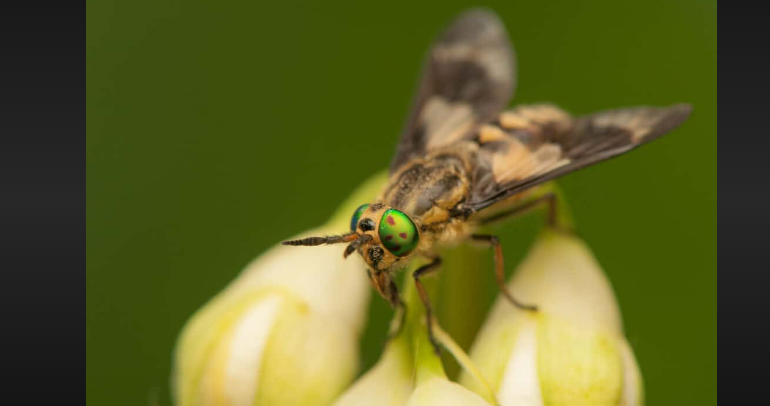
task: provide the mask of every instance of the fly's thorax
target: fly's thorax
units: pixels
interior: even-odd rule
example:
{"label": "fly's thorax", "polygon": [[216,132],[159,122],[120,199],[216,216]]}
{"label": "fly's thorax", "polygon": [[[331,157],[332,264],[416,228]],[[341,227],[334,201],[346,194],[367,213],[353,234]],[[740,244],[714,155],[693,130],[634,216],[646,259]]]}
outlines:
{"label": "fly's thorax", "polygon": [[392,175],[389,183],[381,195],[381,200],[387,205],[398,208],[408,213],[424,227],[437,225],[451,220],[450,213],[467,199],[471,183],[472,165],[471,155],[473,151],[469,149],[450,148],[438,151],[422,159],[416,159],[406,164],[397,172]]}
{"label": "fly's thorax", "polygon": [[477,227],[475,223],[458,219],[454,219],[449,221],[441,223],[436,227],[426,228],[422,230],[422,236],[421,246],[419,250],[420,254],[426,254],[430,255],[436,252],[440,248],[450,248],[464,243],[475,230]]}

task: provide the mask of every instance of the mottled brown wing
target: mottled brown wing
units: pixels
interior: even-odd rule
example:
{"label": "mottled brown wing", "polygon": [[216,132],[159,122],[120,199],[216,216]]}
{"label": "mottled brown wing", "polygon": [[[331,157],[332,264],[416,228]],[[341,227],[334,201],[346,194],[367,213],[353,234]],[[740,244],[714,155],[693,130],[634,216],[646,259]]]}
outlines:
{"label": "mottled brown wing", "polygon": [[419,88],[395,155],[390,166],[391,172],[396,171],[401,165],[414,157],[423,155],[429,151],[472,135],[480,124],[494,119],[499,112],[506,107],[512,97],[514,86],[514,55],[504,25],[493,12],[482,9],[474,9],[460,15],[433,44],[427,56]]}
{"label": "mottled brown wing", "polygon": [[636,107],[604,111],[580,117],[573,117],[553,105],[539,105],[523,106],[501,113],[496,123],[482,126],[476,136],[480,146],[474,184],[466,207],[476,211],[524,190],[582,168],[622,154],[666,134],[684,122],[690,115],[692,108],[685,103],[666,107]]}

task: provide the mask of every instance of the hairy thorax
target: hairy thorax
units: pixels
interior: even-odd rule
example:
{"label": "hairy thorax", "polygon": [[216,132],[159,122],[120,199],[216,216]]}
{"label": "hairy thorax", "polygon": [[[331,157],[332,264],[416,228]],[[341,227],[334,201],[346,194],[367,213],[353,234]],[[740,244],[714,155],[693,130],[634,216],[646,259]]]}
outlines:
{"label": "hairy thorax", "polygon": [[[415,159],[406,164],[393,176],[381,195],[379,201],[406,213],[412,218],[420,230],[420,244],[418,248],[419,253],[429,253],[433,247],[453,245],[467,237],[473,229],[463,216],[462,207],[468,196],[471,187],[474,165],[474,155],[477,148],[459,147],[441,149],[421,159]],[[469,142],[469,146],[476,146]]]}

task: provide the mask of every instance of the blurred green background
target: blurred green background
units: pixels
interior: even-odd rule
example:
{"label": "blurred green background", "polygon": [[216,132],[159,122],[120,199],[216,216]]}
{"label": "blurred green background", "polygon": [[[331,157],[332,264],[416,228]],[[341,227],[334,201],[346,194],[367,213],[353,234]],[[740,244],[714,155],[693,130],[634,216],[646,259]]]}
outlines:
{"label": "blurred green background", "polygon": [[[86,164],[86,396],[88,405],[168,405],[171,356],[175,339],[188,317],[237,275],[247,262],[282,238],[322,223],[359,183],[388,164],[409,106],[424,53],[433,37],[458,12],[476,4],[448,1],[436,6],[414,2],[274,2],[88,1],[87,5],[86,60]],[[627,333],[645,378],[648,405],[716,404],[717,317],[716,236],[717,2],[700,0],[660,0],[624,2],[608,1],[503,1],[483,3],[497,11],[506,23],[518,56],[519,79],[515,103],[551,101],[574,113],[638,104],[693,103],[694,115],[680,130],[630,154],[565,177],[559,182],[569,199],[578,228],[606,270],[619,298]],[[535,216],[501,227],[509,273],[534,237],[542,220]],[[376,361],[391,312],[382,299],[372,296],[372,319],[364,337],[362,369]],[[494,286],[491,272],[479,276],[475,292],[483,292],[482,307],[492,303]],[[472,336],[459,334],[458,341],[467,346]]]}

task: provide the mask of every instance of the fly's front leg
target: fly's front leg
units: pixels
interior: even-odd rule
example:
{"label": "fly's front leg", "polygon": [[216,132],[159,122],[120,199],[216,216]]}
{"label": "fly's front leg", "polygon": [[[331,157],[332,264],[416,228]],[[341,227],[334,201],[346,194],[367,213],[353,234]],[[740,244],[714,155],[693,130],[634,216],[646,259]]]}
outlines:
{"label": "fly's front leg", "polygon": [[525,304],[514,298],[514,296],[509,292],[505,283],[504,268],[504,264],[502,248],[497,237],[490,235],[472,235],[471,238],[477,241],[482,241],[490,244],[495,251],[495,263],[496,267],[495,271],[497,285],[502,294],[514,305],[522,310],[535,311],[538,309],[535,305]]}
{"label": "fly's front leg", "polygon": [[367,269],[367,273],[372,284],[379,294],[388,301],[392,308],[394,308],[398,316],[394,318],[394,326],[393,323],[386,339],[386,343],[398,335],[401,331],[403,326],[406,313],[406,305],[400,297],[397,286],[388,273],[384,272],[373,273],[370,269]]}
{"label": "fly's front leg", "polygon": [[398,315],[395,319],[396,326],[391,325],[391,328],[385,341],[388,342],[400,333],[404,324],[406,313],[406,304],[400,297],[397,286],[392,280],[389,283],[389,301],[392,307],[394,307]]}
{"label": "fly's front leg", "polygon": [[420,279],[421,276],[425,276],[430,273],[437,271],[442,260],[438,257],[430,263],[421,267],[414,271],[412,275],[414,279],[416,288],[422,302],[423,302],[426,312],[426,319],[428,336],[436,354],[440,354],[440,349],[433,335],[432,322],[433,322],[432,309],[428,295],[426,290]]}

